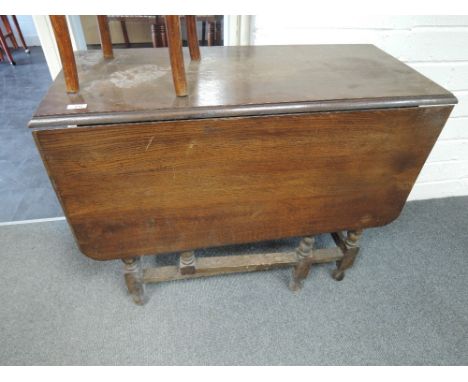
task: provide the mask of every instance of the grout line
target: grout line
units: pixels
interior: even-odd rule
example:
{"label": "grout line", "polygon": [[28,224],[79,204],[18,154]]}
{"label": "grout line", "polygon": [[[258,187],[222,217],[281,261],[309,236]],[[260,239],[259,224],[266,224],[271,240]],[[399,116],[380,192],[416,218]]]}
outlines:
{"label": "grout line", "polygon": [[468,138],[450,138],[444,139],[443,137],[437,141],[442,142],[463,142],[468,141]]}
{"label": "grout line", "polygon": [[[452,183],[458,183],[461,181],[463,181],[468,180],[468,178],[467,178],[463,176],[463,177],[452,179],[440,180],[432,181],[416,182],[415,185],[422,185],[433,184]],[[462,195],[468,195],[468,193],[466,193]]]}
{"label": "grout line", "polygon": [[433,59],[423,60],[419,60],[405,59],[407,60],[402,60],[407,64],[426,64],[430,65],[434,64],[438,65],[439,64],[462,65],[468,65],[468,60],[466,59],[451,60]]}
{"label": "grout line", "polygon": [[65,217],[56,217],[54,218],[32,219],[32,220],[13,221],[7,222],[0,222],[0,226],[5,226],[16,225],[27,224],[38,223],[56,221],[60,221],[65,220]]}
{"label": "grout line", "polygon": [[428,161],[424,164],[426,165],[435,164],[447,164],[464,162],[468,162],[468,159],[446,159],[446,160]]}

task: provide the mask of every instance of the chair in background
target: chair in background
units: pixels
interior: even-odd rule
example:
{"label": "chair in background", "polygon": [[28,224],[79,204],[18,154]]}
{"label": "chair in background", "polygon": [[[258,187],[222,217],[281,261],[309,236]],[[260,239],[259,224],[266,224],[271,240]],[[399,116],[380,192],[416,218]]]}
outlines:
{"label": "chair in background", "polygon": [[[61,60],[67,93],[77,93],[79,90],[79,82],[77,68],[68,28],[65,16],[61,15],[55,15],[50,18]],[[182,50],[182,40],[180,24],[181,16],[163,16],[167,30],[167,37],[172,75],[176,96],[187,96],[187,83]],[[105,59],[113,59],[113,51],[108,16],[100,14],[97,18],[103,55]],[[195,61],[200,61],[199,41],[197,35],[196,20],[196,16],[185,16],[187,31],[188,45],[191,59]]]}
{"label": "chair in background", "polygon": [[[211,16],[199,16],[197,17],[202,23],[201,45],[215,46],[220,45],[222,41],[221,34],[221,21],[223,16],[218,16],[215,15]],[[205,29],[208,24],[208,31]]]}
{"label": "chair in background", "polygon": [[[7,38],[9,40],[14,50],[18,48],[18,44],[15,36],[12,30],[11,25],[9,19],[7,15],[0,15],[0,19],[3,24],[3,28],[5,29],[5,34],[0,24],[0,60],[4,60],[3,59],[2,49],[12,66],[16,64],[14,60],[7,42]],[[26,53],[30,53],[30,51],[26,44],[19,24],[15,15],[11,16],[17,32],[21,42],[22,46]]]}
{"label": "chair in background", "polygon": [[[152,37],[153,47],[168,47],[166,25],[164,21],[164,16],[159,15],[149,16],[134,16],[108,15],[108,21],[119,21],[121,26],[122,32],[126,47],[130,49],[131,45],[128,33],[127,26],[127,22],[140,22],[150,24]],[[197,20],[202,23],[201,44],[209,46],[221,45],[222,41],[221,32],[222,32],[221,23],[223,16],[211,15],[203,15],[201,16],[197,16]],[[185,15],[180,17],[184,19]]]}
{"label": "chair in background", "polygon": [[1,26],[0,29],[0,60],[2,60],[3,62],[4,57],[2,52],[2,50],[8,59],[11,65],[16,65],[16,64],[13,58],[10,50],[6,40],[6,36],[4,35]]}
{"label": "chair in background", "polygon": [[120,23],[126,47],[129,48],[131,47],[131,43],[128,34],[126,22],[137,22],[149,24],[151,26],[151,30],[153,47],[167,47],[167,43],[166,30],[163,16],[157,15],[146,16],[142,15],[122,16],[124,15],[109,15],[108,18],[109,21],[119,21]]}

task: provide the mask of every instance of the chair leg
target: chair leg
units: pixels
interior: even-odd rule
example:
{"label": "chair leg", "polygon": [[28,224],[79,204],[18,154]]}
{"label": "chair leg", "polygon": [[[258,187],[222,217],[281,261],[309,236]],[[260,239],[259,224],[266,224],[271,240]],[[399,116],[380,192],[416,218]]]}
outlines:
{"label": "chair leg", "polygon": [[208,46],[212,46],[215,44],[216,30],[216,23],[214,22],[210,22],[209,20],[208,25],[208,31],[207,44]]}
{"label": "chair leg", "polygon": [[352,266],[359,252],[358,242],[362,234],[362,229],[357,231],[348,231],[347,236],[344,242],[344,256],[342,260],[337,261],[337,269],[333,271],[332,276],[335,280],[339,281],[343,280],[345,275],[345,271]]}
{"label": "chair leg", "polygon": [[206,44],[206,21],[202,21],[202,30],[201,43],[204,47]]}
{"label": "chair leg", "polygon": [[113,50],[110,32],[109,28],[108,17],[105,15],[98,15],[97,18],[100,36],[101,46],[104,59],[113,59]]}
{"label": "chair leg", "polygon": [[18,33],[22,46],[25,51],[25,53],[30,53],[30,51],[25,41],[20,27],[16,17],[15,15],[12,15],[13,22]]}
{"label": "chair leg", "polygon": [[158,46],[158,28],[156,24],[151,24],[151,32],[153,48],[157,48]]}
{"label": "chair leg", "polygon": [[2,31],[0,27],[0,48],[3,49],[3,50],[9,61],[11,65],[16,65],[16,64],[11,53],[4,36]]}
{"label": "chair leg", "polygon": [[10,39],[11,44],[12,42],[13,48],[13,49],[17,49],[18,47],[18,45],[15,36],[13,32],[9,21],[8,16],[2,14],[1,19],[5,27],[6,33],[5,32],[5,37]]}
{"label": "chair leg", "polygon": [[167,34],[166,26],[164,20],[161,16],[157,16],[155,26],[155,34],[157,47],[168,47]]}
{"label": "chair leg", "polygon": [[221,34],[221,23],[219,19],[216,20],[215,28],[216,34],[215,43],[217,46],[221,45],[221,39],[222,41]]}
{"label": "chair leg", "polygon": [[197,32],[196,20],[196,16],[192,15],[186,15],[185,20],[186,20],[187,32],[188,43],[191,60],[195,61],[199,61],[201,57],[200,54],[199,44]]}
{"label": "chair leg", "polygon": [[134,302],[139,305],[143,305],[146,303],[145,288],[143,280],[143,273],[140,261],[140,258],[136,257],[136,258],[123,259],[124,265],[124,275],[127,288],[132,297]]}
{"label": "chair leg", "polygon": [[130,48],[131,46],[130,42],[126,25],[126,22],[123,20],[120,21],[123,36],[126,48]]}
{"label": "chair leg", "polygon": [[67,93],[77,93],[79,89],[79,85],[77,69],[73,50],[66,19],[64,15],[51,15],[50,18],[61,60]]}
{"label": "chair leg", "polygon": [[307,277],[309,273],[311,265],[310,258],[313,254],[315,239],[314,237],[306,237],[302,239],[300,244],[296,251],[298,262],[293,268],[292,279],[290,283],[289,288],[293,291],[298,291],[303,287],[303,282]]}
{"label": "chair leg", "polygon": [[180,16],[169,15],[165,16],[168,41],[172,75],[176,96],[187,96],[187,85],[182,47],[182,43],[180,25]]}

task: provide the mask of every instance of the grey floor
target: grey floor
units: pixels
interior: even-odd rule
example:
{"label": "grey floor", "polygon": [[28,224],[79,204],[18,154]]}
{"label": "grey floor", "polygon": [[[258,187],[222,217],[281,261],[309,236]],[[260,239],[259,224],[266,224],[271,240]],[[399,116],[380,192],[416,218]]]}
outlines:
{"label": "grey floor", "polygon": [[33,47],[29,55],[18,49],[13,52],[17,64],[14,68],[6,62],[0,62],[0,197],[0,222],[63,216],[62,210],[53,191],[29,130],[27,124],[38,105],[51,83],[51,78],[41,48]]}
{"label": "grey floor", "polygon": [[[125,292],[120,262],[95,262],[80,254],[64,221],[6,226],[0,226],[1,267],[0,276],[0,365],[54,365],[58,364],[97,365],[131,364],[158,365],[468,365],[468,246],[467,223],[468,197],[408,203],[399,219],[386,227],[366,231],[362,240],[363,250],[354,267],[339,284],[330,277],[331,263],[314,268],[301,293],[294,294],[286,288],[290,273],[288,269],[166,283],[148,286],[149,303],[143,307],[135,306]],[[291,248],[298,243],[296,239],[212,250],[208,254],[256,251]],[[321,236],[320,247],[331,244]],[[145,265],[155,262],[154,257],[146,257]]]}

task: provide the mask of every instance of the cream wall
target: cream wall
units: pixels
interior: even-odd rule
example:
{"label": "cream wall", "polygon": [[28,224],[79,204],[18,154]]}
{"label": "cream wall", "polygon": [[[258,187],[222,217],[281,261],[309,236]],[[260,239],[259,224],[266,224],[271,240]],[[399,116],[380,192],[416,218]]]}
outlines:
{"label": "cream wall", "polygon": [[[131,43],[152,43],[151,28],[150,24],[139,22],[134,22],[128,21],[126,24],[129,37]],[[86,41],[87,44],[100,44],[99,33],[96,18],[96,16],[80,16],[82,26]],[[110,21],[109,26],[111,33],[112,42],[117,44],[120,43],[124,43],[124,41],[120,21]],[[197,30],[199,38],[201,38],[201,22],[197,22]],[[182,35],[185,37],[185,24],[181,22]]]}
{"label": "cream wall", "polygon": [[[17,20],[20,26],[25,41],[28,46],[39,46],[40,44],[39,38],[34,24],[32,16],[28,15],[17,15]],[[19,43],[19,37],[12,20],[10,15],[10,23],[12,27],[17,40]]]}
{"label": "cream wall", "polygon": [[[130,41],[136,43],[152,42],[150,25],[143,23],[128,22],[126,23]],[[87,44],[99,44],[100,42],[98,27],[97,25],[96,16],[80,16],[83,30]],[[122,31],[119,21],[110,21],[109,26],[113,43],[124,43]]]}

